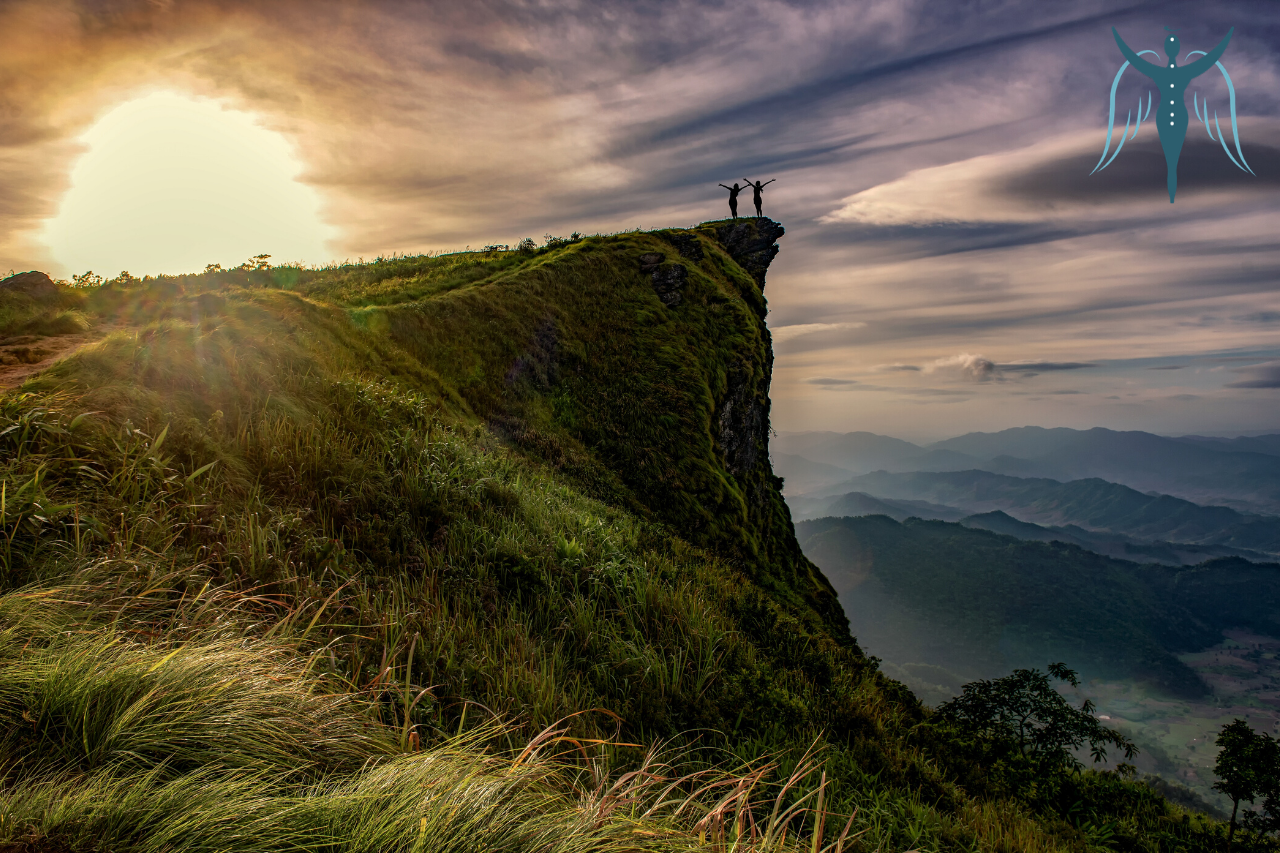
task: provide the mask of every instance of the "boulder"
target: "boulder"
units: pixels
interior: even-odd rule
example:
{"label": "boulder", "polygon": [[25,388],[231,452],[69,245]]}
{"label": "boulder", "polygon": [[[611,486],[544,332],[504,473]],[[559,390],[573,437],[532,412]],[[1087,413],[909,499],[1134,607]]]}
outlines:
{"label": "boulder", "polygon": [[0,294],[15,293],[34,299],[43,301],[55,299],[59,294],[57,286],[46,273],[37,271],[29,271],[16,274],[0,281]]}

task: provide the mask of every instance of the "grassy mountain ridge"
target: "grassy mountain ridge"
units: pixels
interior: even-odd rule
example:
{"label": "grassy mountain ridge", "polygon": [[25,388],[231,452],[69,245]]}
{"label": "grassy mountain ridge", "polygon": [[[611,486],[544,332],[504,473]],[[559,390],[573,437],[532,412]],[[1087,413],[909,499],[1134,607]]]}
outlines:
{"label": "grassy mountain ridge", "polygon": [[1087,850],[1118,807],[1130,823],[1107,830],[1135,850],[1209,845],[1216,828],[1107,773],[1068,780],[1071,802],[1031,805],[929,724],[929,712],[857,651],[830,583],[800,552],[767,460],[769,349],[761,288],[780,228],[751,220],[557,243],[538,250],[399,259],[320,270],[248,268],[142,281],[123,276],[90,291],[63,293],[92,325],[112,331],[1,397],[0,624],[0,714],[9,724],[0,789],[0,843],[63,850],[499,849],[504,850],[832,849],[848,815],[844,850]]}
{"label": "grassy mountain ridge", "polygon": [[[352,308],[355,321],[389,338],[457,392],[471,413],[520,445],[559,459],[567,451],[544,445],[550,439],[587,451],[604,479],[621,477],[624,490],[657,516],[678,526],[682,537],[771,569],[763,579],[777,595],[799,595],[828,621],[835,637],[848,632],[827,582],[790,542],[788,510],[778,495],[767,460],[768,389],[772,359],[760,282],[750,277],[727,252],[733,245],[742,260],[762,248],[733,235],[749,226],[723,225],[693,232],[674,246],[664,232],[608,241],[586,240],[557,248],[520,267],[518,277],[501,268],[487,275],[473,272],[468,287],[434,291],[436,298],[422,299],[416,288],[389,300],[411,270],[388,269],[319,280],[303,275],[294,286],[301,293],[338,299]],[[656,298],[650,279],[682,270],[681,301],[673,309]],[[771,225],[758,238],[767,248],[782,234],[781,226]],[[648,276],[640,271],[642,256],[665,258]],[[665,451],[673,444],[685,450],[678,456]],[[475,327],[485,331],[479,338],[466,333]]]}

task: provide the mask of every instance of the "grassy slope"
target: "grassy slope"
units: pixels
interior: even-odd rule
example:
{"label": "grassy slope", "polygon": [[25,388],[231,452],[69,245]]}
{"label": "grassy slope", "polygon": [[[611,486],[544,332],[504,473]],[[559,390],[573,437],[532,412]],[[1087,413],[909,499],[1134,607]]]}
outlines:
{"label": "grassy slope", "polygon": [[[0,715],[6,720],[0,842],[27,839],[68,849],[158,850],[176,838],[211,849],[442,849],[460,811],[502,808],[508,835],[491,849],[532,849],[545,838],[557,849],[681,849],[741,831],[760,848],[776,788],[751,787],[751,767],[772,756],[784,780],[816,740],[827,776],[822,807],[854,816],[847,846],[862,849],[1082,850],[1089,834],[987,793],[980,766],[945,770],[920,730],[925,710],[856,652],[826,580],[801,557],[766,462],[732,471],[720,442],[726,395],[765,388],[770,361],[760,288],[710,240],[714,226],[699,231],[705,258],[689,267],[684,304],[668,310],[635,266],[638,252],[676,253],[659,234],[595,238],[543,252],[400,259],[323,271],[276,270],[110,283],[73,302],[93,321],[123,328],[0,399],[3,585],[9,680],[0,682]],[[574,745],[607,738],[590,764],[538,761],[527,785],[511,778],[529,739],[559,720]],[[703,790],[682,813],[670,806],[699,785],[632,792],[637,779],[683,777],[728,760],[744,783]],[[1164,802],[1101,776],[1081,783],[1125,796],[1130,820],[1166,821]],[[616,777],[658,743],[668,744],[670,766],[652,777]],[[798,812],[788,837],[813,833],[814,817]],[[820,781],[809,773],[781,797],[784,804]],[[1136,823],[1124,837],[1166,849]],[[751,823],[736,804],[749,795],[760,804]],[[1194,843],[1199,822],[1169,830]]]}

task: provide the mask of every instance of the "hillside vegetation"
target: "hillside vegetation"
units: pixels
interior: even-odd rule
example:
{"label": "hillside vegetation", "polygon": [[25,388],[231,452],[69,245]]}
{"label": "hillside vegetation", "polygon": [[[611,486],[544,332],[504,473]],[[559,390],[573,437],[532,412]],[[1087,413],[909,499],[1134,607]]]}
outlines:
{"label": "hillside vegetation", "polygon": [[910,518],[900,523],[883,515],[852,518],[827,518],[798,522],[797,535],[805,550],[831,578],[859,636],[886,656],[944,666],[967,677],[984,677],[1058,658],[1089,677],[1136,678],[1175,696],[1197,697],[1208,693],[1207,685],[1177,656],[1215,646],[1226,628],[1249,628],[1267,636],[1280,633],[1280,564],[1254,564],[1237,558],[1214,559],[1193,567],[1173,567],[1111,559],[1068,543],[1028,541],[956,523]]}
{"label": "hillside vegetation", "polygon": [[781,227],[764,219],[550,243],[545,248],[392,259],[320,270],[254,267],[60,290],[44,307],[0,315],[0,335],[31,335],[41,319],[76,312],[76,329],[107,333],[0,397],[0,738],[0,843],[7,850],[811,850],[1033,851],[1210,849],[1222,828],[1113,773],[1083,773],[1038,790],[1016,789],[858,651],[831,583],[801,552],[766,456],[771,357],[762,287]]}

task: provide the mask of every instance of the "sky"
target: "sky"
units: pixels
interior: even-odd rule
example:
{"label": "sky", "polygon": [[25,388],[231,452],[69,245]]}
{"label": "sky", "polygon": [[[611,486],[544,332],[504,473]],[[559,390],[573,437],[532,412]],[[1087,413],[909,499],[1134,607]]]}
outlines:
{"label": "sky", "polygon": [[[519,238],[687,225],[728,215],[721,183],[769,178],[764,211],[788,229],[765,286],[776,353],[772,421],[776,430],[866,430],[919,441],[1025,425],[1141,429],[1170,435],[1280,431],[1280,20],[1275,2],[1051,2],[1039,0],[724,0],[470,0],[466,3],[407,0],[0,0],[0,271],[181,273],[266,252],[277,262],[313,263],[518,242]],[[1235,86],[1241,149],[1254,174],[1241,173],[1193,116],[1180,163],[1177,203],[1168,204],[1162,156],[1150,117],[1108,168],[1089,175],[1103,153],[1112,81],[1122,61],[1111,27],[1136,50],[1160,48],[1170,26],[1186,51],[1210,49],[1235,27],[1222,61]],[[1188,87],[1216,111],[1233,153],[1227,86],[1215,69]],[[1124,119],[1153,86],[1130,68],[1117,86],[1115,146]]]}

